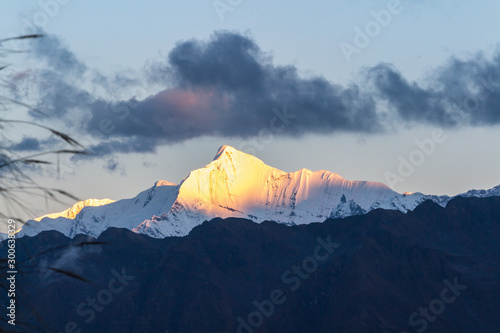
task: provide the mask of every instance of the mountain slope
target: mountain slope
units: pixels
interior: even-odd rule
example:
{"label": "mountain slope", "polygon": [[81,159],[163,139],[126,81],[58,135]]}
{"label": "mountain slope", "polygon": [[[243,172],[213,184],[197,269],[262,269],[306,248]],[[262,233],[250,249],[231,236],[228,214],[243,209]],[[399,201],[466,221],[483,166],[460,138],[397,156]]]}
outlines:
{"label": "mountain slope", "polygon": [[[336,174],[326,171],[311,172],[305,169],[295,172],[289,173],[267,166],[260,160],[250,155],[238,151],[232,147],[222,146],[211,163],[203,168],[193,171],[180,185],[178,196],[170,211],[158,217],[142,222],[134,231],[157,237],[161,235],[183,235],[203,221],[215,217],[243,217],[259,222],[270,220],[291,225],[322,221],[329,217],[343,195],[357,202],[363,209],[368,210],[375,200],[385,201],[399,194],[380,183],[361,181],[349,181]],[[175,234],[171,233],[172,225],[177,230],[185,230],[184,234]]]}
{"label": "mountain slope", "polygon": [[140,193],[134,198],[121,200],[101,206],[91,206],[83,207],[80,211],[73,219],[60,216],[53,219],[44,216],[40,221],[32,220],[28,221],[22,229],[18,232],[18,237],[26,236],[32,236],[46,230],[56,230],[71,238],[78,234],[82,234],[94,236],[98,235],[110,227],[126,228],[130,230],[137,226],[138,222],[150,218],[155,215],[169,210],[175,200],[179,186],[165,181],[158,181],[153,187]]}
{"label": "mountain slope", "polygon": [[74,205],[63,212],[45,215],[35,219],[35,221],[40,221],[45,218],[51,219],[55,219],[59,217],[63,217],[69,219],[74,219],[78,214],[84,207],[96,207],[106,205],[116,201],[109,199],[101,199],[103,200],[95,199],[86,199],[88,200],[78,202]]}
{"label": "mountain slope", "polygon": [[[498,301],[500,297],[500,198],[470,198],[456,197],[444,208],[428,200],[407,214],[392,210],[376,210],[364,215],[292,227],[269,222],[258,224],[242,219],[212,220],[194,228],[186,237],[157,239],[116,228],[107,229],[92,246],[93,238],[81,236],[70,239],[54,231],[19,239],[16,247],[19,264],[17,308],[19,332],[63,332],[68,322],[74,322],[75,332],[174,332],[182,333],[261,332],[341,332],[350,333],[387,332],[496,333],[500,324]],[[90,283],[53,271],[49,267],[75,273]],[[12,331],[5,318],[0,323],[0,331]],[[121,283],[116,281],[117,272],[130,278]],[[47,305],[47,299],[59,305],[57,311]],[[0,302],[6,305],[7,293],[0,293]],[[89,299],[97,300],[98,311],[91,306]],[[453,291],[445,281],[461,287]],[[112,301],[108,301],[108,290],[113,290]],[[443,297],[447,299],[443,309],[439,300]],[[0,246],[6,254],[7,243],[3,242]],[[268,302],[278,298],[272,309]]]}
{"label": "mountain slope", "polygon": [[[444,207],[451,198],[447,196],[431,196],[420,193],[402,195],[392,190],[384,184],[375,182],[346,180],[337,174],[323,170],[314,172],[305,169],[289,173],[268,166],[259,159],[228,146],[223,146],[218,151],[213,161],[205,167],[193,171],[178,185],[163,181],[159,181],[151,188],[130,199],[121,200],[96,207],[83,207],[69,215],[64,212],[28,222],[19,233],[19,237],[26,235],[35,235],[44,230],[57,230],[68,236],[73,237],[80,233],[93,236],[97,236],[109,227],[121,227],[158,238],[169,236],[182,236],[204,221],[217,217],[236,217],[247,218],[257,222],[268,220],[290,225],[320,222],[330,217],[338,218],[362,214],[377,208],[399,210],[405,213],[413,209],[426,200],[430,199]],[[500,194],[500,187],[487,191],[468,192],[468,196],[488,196]]]}

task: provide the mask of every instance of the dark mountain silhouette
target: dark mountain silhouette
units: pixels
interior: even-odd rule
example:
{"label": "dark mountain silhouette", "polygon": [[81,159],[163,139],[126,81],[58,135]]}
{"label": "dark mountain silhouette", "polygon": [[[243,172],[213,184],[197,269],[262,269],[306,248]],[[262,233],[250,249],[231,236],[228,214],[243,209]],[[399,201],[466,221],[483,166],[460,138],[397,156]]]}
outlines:
{"label": "dark mountain silhouette", "polygon": [[[34,237],[24,237],[17,240],[18,269],[17,290],[17,324],[14,328],[2,320],[0,329],[10,332],[315,332],[498,332],[500,325],[500,197],[480,198],[456,197],[444,208],[428,200],[409,213],[378,209],[363,215],[292,227],[272,222],[257,223],[238,218],[214,219],[196,227],[186,237],[157,239],[113,227],[95,239],[85,235],[70,239],[55,231],[44,232]],[[5,305],[6,293],[2,292],[0,298]]]}

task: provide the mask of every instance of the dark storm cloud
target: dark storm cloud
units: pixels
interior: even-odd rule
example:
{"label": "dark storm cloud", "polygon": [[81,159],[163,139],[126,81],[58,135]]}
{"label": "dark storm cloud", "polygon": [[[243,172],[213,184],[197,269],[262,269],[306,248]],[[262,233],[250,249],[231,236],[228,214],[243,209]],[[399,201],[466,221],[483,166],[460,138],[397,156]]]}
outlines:
{"label": "dark storm cloud", "polygon": [[189,86],[194,85],[204,87],[217,87],[224,91],[239,91],[243,90],[255,92],[263,92],[266,84],[276,70],[254,42],[248,38],[240,35],[227,32],[217,32],[208,43],[194,40],[180,43],[171,51],[168,57],[174,76],[181,85]]}
{"label": "dark storm cloud", "polygon": [[[265,129],[271,129],[274,135],[295,136],[310,133],[354,132],[361,133],[381,132],[398,123],[425,124],[446,127],[493,125],[500,123],[500,84],[500,52],[490,59],[480,55],[468,60],[452,59],[426,79],[426,87],[407,80],[390,64],[381,64],[364,70],[360,85],[336,85],[321,77],[304,78],[299,76],[295,67],[274,65],[271,54],[263,52],[251,38],[240,34],[228,32],[216,32],[208,41],[190,40],[178,43],[163,62],[150,63],[142,77],[136,73],[111,76],[92,71],[56,38],[41,39],[35,48],[35,54],[47,62],[48,68],[39,73],[40,97],[39,107],[66,121],[69,127],[91,134],[95,141],[90,148],[93,157],[117,153],[152,152],[158,145],[175,143],[203,136],[247,138],[257,136]],[[138,89],[141,93],[130,99],[103,99],[83,88],[86,85],[99,86],[111,96],[122,88]],[[162,87],[157,93],[147,96],[143,81]],[[89,77],[87,82],[82,81],[85,76]]]}
{"label": "dark storm cloud", "polygon": [[[122,140],[111,140],[103,142],[98,143],[87,147],[88,154],[94,157],[101,157],[108,156],[115,153],[137,153],[154,152],[156,147],[154,143],[149,142],[149,140],[137,140],[133,138],[129,138]],[[86,156],[75,156],[76,159],[80,159]]]}
{"label": "dark storm cloud", "polygon": [[[113,123],[113,135],[130,135],[156,139],[162,142],[173,143],[205,135],[247,138],[258,135],[276,116],[276,109],[287,109],[285,116],[291,121],[285,121],[281,135],[298,135],[310,132],[354,131],[369,132],[382,130],[376,112],[376,104],[370,97],[361,93],[358,86],[342,87],[331,83],[320,77],[308,79],[300,78],[295,67],[274,66],[269,55],[264,54],[252,40],[247,37],[227,32],[218,32],[208,42],[188,41],[180,43],[169,53],[168,62],[152,65],[150,78],[172,84],[169,88],[139,102],[129,111],[124,119]],[[89,130],[98,130],[104,119],[111,115],[106,111],[111,105],[97,102],[91,110],[92,117],[89,123]]]}
{"label": "dark storm cloud", "polygon": [[25,136],[20,141],[16,143],[12,143],[8,148],[9,150],[19,152],[31,151],[32,152],[46,151],[49,148],[53,147],[57,144],[57,140],[53,138],[45,139],[41,139],[33,137]]}
{"label": "dark storm cloud", "polygon": [[453,58],[446,65],[439,68],[426,80],[432,82],[429,87],[424,88],[413,82],[409,82],[395,69],[391,65],[381,64],[367,70],[367,78],[372,83],[376,98],[386,101],[390,106],[393,112],[401,117],[403,121],[417,123],[425,123],[445,127],[496,125],[500,123],[500,51],[490,61],[482,54],[466,61]]}
{"label": "dark storm cloud", "polygon": [[[87,66],[80,60],[62,43],[60,39],[53,35],[45,34],[43,38],[39,38],[33,42],[33,53],[43,60],[53,69],[57,70],[58,73],[66,75],[70,74],[75,75],[83,75],[87,70]],[[42,33],[44,32],[38,31]]]}
{"label": "dark storm cloud", "polygon": [[39,139],[31,137],[24,137],[21,141],[11,145],[9,148],[11,150],[20,152],[23,151],[40,151],[43,149]]}
{"label": "dark storm cloud", "polygon": [[[70,126],[75,120],[75,114],[79,115],[87,109],[89,104],[94,100],[93,96],[85,90],[81,89],[78,82],[69,81],[62,75],[50,70],[42,70],[37,75],[36,81],[39,95],[38,108],[51,117],[61,117],[68,122]],[[41,117],[36,113],[31,113],[36,117]]]}

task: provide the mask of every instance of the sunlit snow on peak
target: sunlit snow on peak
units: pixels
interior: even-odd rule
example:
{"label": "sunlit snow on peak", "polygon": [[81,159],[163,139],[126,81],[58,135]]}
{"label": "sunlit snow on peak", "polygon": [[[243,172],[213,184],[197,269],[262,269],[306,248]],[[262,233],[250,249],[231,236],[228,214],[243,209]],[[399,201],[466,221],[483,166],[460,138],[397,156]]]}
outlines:
{"label": "sunlit snow on peak", "polygon": [[97,207],[109,204],[116,201],[109,199],[86,199],[88,200],[77,202],[76,204],[64,211],[57,213],[48,214],[35,219],[35,221],[40,221],[44,218],[55,219],[59,217],[63,217],[69,219],[74,219],[78,214],[84,207]]}

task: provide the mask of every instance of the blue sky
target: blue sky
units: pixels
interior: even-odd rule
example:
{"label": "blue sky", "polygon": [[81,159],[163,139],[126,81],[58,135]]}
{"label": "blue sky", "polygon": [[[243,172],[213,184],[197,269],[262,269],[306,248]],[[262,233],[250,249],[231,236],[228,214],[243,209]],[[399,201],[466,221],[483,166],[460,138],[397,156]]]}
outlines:
{"label": "blue sky", "polygon": [[[147,1],[143,2],[62,0],[42,1],[7,2],[0,14],[0,30],[5,37],[25,32],[27,26],[40,25],[54,44],[74,57],[74,63],[88,68],[81,77],[65,78],[66,82],[110,103],[118,100],[127,101],[135,95],[139,102],[167,89],[199,88],[200,78],[194,79],[167,61],[174,49],[183,57],[180,46],[193,39],[200,45],[216,40],[213,32],[227,30],[258,48],[265,64],[273,66],[269,77],[274,78],[279,68],[295,68],[297,76],[292,83],[314,88],[317,76],[330,88],[352,93],[351,86],[359,86],[362,98],[376,98],[376,120],[383,128],[369,128],[372,121],[366,117],[374,114],[360,107],[359,115],[342,127],[323,127],[321,115],[328,115],[330,103],[318,112],[318,123],[298,119],[282,132],[259,132],[268,128],[266,120],[249,126],[249,133],[244,137],[229,137],[230,130],[224,126],[214,132],[205,127],[206,135],[155,141],[151,153],[113,153],[88,161],[63,160],[59,180],[54,170],[45,170],[43,175],[34,174],[44,185],[62,187],[83,199],[92,197],[117,199],[131,197],[160,179],[179,183],[191,170],[204,166],[213,158],[219,146],[228,144],[254,154],[268,164],[287,171],[294,171],[304,167],[314,170],[325,169],[338,173],[347,179],[380,181],[397,180],[390,185],[397,191],[442,194],[455,194],[474,188],[489,188],[500,184],[500,136],[495,107],[499,115],[500,69],[496,60],[500,41],[496,32],[500,30],[500,2],[483,0],[480,5],[471,1],[400,1],[398,6],[392,1],[342,1],[313,3],[305,1],[187,1],[179,2]],[[57,64],[48,65],[50,50],[38,50],[11,60],[11,73],[49,69],[57,73]],[[452,126],[435,119],[433,112],[457,99],[478,101],[477,110],[469,110]],[[55,117],[46,122],[62,130],[67,129],[80,141],[90,146],[97,146],[101,140]],[[96,73],[110,80],[122,75],[130,79],[123,90],[116,79],[109,89],[95,84]],[[85,124],[91,117],[74,104],[64,116]],[[292,99],[271,99],[275,108],[293,110]],[[255,103],[248,104],[243,118],[235,118],[235,129],[244,128],[241,122],[252,114]],[[169,90],[165,96],[170,102],[192,98]],[[36,203],[40,213],[57,210],[62,206]],[[114,140],[125,141],[128,127],[118,127]],[[360,30],[369,37],[368,45],[356,44],[356,36]],[[26,96],[34,104],[40,103],[38,87]],[[346,58],[341,45],[356,46],[357,52]],[[398,8],[379,24],[374,17],[389,12],[390,8]],[[225,97],[227,91],[209,82],[209,87]],[[409,84],[399,86],[388,79],[394,76]],[[416,96],[430,96],[422,109]],[[273,87],[273,93],[280,97],[285,87]],[[401,158],[410,161],[410,170],[401,167]],[[269,122],[275,114],[272,107],[267,106]],[[305,128],[303,135],[292,135],[296,128]],[[396,108],[398,117],[389,111],[384,117],[384,109]],[[432,138],[435,130],[443,130],[437,141]],[[50,99],[48,108],[62,107]],[[370,89],[373,82],[379,82],[376,92]],[[176,82],[172,82],[172,68],[176,70]],[[41,81],[29,81],[31,88]],[[24,43],[23,48],[30,49],[33,45]],[[375,76],[386,81],[369,80]],[[355,98],[348,107],[357,106]],[[238,105],[233,105],[232,112],[238,111]],[[16,132],[19,141],[24,136]],[[444,102],[435,98],[449,99]]]}

